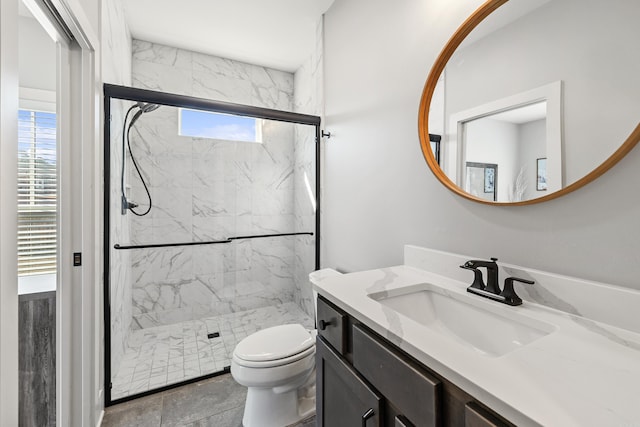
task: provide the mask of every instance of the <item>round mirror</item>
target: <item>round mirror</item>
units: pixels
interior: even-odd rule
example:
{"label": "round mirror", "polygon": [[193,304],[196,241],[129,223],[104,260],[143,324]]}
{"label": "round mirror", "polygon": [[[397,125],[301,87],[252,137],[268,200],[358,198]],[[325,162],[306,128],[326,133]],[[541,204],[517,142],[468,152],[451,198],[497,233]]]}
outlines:
{"label": "round mirror", "polygon": [[482,203],[516,205],[535,203],[559,197],[580,187],[600,176],[631,150],[640,139],[640,26],[636,23],[640,12],[640,0],[489,0],[464,22],[447,44],[438,58],[427,80],[420,105],[419,127],[422,150],[428,164],[438,179],[455,193]]}

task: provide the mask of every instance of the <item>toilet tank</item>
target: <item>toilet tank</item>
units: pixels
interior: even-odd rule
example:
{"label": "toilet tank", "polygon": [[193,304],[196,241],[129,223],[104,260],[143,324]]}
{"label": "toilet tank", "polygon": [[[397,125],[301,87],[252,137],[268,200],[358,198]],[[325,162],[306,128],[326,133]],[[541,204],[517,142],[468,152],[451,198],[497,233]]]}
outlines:
{"label": "toilet tank", "polygon": [[[311,284],[317,284],[328,277],[334,277],[332,276],[342,275],[342,273],[330,268],[320,269],[309,274],[309,279]],[[316,311],[318,294],[316,290],[312,286],[313,298],[313,303],[314,319],[317,325],[317,313]]]}

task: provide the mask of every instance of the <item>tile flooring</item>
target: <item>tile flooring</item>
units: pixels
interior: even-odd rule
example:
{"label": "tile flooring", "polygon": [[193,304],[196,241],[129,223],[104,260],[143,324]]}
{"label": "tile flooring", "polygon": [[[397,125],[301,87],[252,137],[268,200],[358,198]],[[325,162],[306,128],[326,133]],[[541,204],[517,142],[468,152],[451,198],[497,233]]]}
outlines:
{"label": "tile flooring", "polygon": [[[177,426],[200,427],[241,427],[242,419],[247,388],[237,385],[229,373],[213,378],[116,405],[106,408],[101,427],[172,427]],[[296,425],[296,427],[315,427],[315,416]]]}
{"label": "tile flooring", "polygon": [[[230,365],[231,356],[237,343],[246,336],[261,329],[286,323],[299,323],[309,328],[313,328],[313,320],[294,303],[290,302],[279,305],[261,308],[175,324],[132,331],[129,340],[129,347],[126,351],[119,368],[112,381],[112,400],[114,400],[219,371]],[[206,335],[217,332],[221,336],[209,339]]]}

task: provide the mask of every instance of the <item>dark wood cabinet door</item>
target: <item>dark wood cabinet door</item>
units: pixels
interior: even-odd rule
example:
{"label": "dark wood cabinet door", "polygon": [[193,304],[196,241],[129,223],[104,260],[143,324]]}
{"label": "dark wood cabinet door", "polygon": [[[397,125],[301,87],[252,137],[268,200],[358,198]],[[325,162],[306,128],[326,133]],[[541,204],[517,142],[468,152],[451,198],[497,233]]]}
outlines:
{"label": "dark wood cabinet door", "polygon": [[329,302],[319,296],[317,303],[317,323],[318,334],[322,336],[340,355],[345,355],[347,346],[346,345],[347,334],[346,333],[347,318],[346,314]]}
{"label": "dark wood cabinet door", "polygon": [[377,427],[381,426],[384,418],[382,413],[383,403],[383,398],[361,378],[338,353],[328,346],[323,338],[318,335],[316,349],[316,357],[317,381],[316,385],[317,427]]}
{"label": "dark wood cabinet door", "polygon": [[440,426],[442,417],[441,402],[441,381],[423,370],[418,365],[384,343],[361,325],[354,325],[353,330],[353,367],[362,375],[384,396],[387,401],[394,405],[403,417],[417,427],[423,427]]}

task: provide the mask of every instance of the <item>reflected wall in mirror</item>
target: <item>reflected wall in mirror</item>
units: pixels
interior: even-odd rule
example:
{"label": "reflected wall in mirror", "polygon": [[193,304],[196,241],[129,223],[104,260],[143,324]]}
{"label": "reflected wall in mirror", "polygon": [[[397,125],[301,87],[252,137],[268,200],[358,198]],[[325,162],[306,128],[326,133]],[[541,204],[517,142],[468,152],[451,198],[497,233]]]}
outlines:
{"label": "reflected wall in mirror", "polygon": [[[627,153],[640,139],[640,85],[636,84],[640,69],[640,55],[634,54],[640,34],[636,19],[640,14],[640,2],[633,0],[614,0],[607,2],[592,0],[490,0],[471,16],[452,38],[436,62],[425,87],[420,112],[420,135],[425,158],[438,178],[453,191],[468,198],[486,203],[493,203],[484,192],[475,192],[470,185],[467,163],[498,164],[501,173],[496,179],[496,203],[523,204],[552,199],[580,187],[603,173]],[[442,136],[437,161],[427,140],[429,133]],[[540,190],[537,159],[546,158],[545,190]]]}

